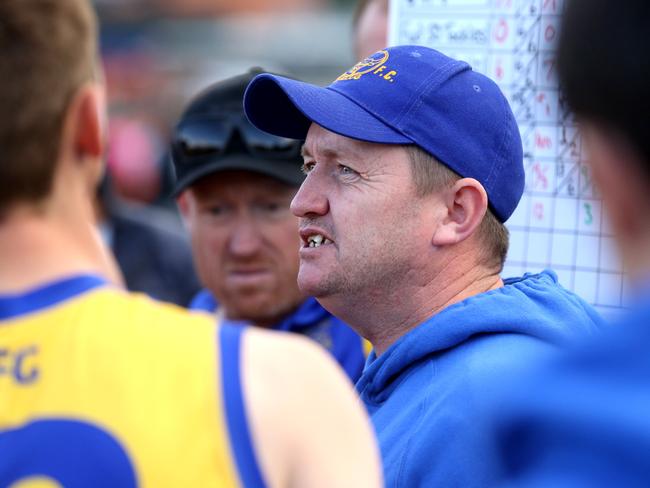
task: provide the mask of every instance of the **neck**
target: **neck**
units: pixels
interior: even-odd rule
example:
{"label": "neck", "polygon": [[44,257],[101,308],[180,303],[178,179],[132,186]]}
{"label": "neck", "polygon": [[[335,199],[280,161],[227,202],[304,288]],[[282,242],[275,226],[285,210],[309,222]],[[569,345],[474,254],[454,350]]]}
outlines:
{"label": "neck", "polygon": [[458,254],[454,257],[437,258],[446,265],[423,276],[422,268],[414,268],[397,282],[392,283],[391,290],[372,290],[364,297],[346,297],[350,303],[339,304],[333,312],[371,342],[377,355],[383,354],[394,342],[424,321],[453,304],[478,294],[504,286],[498,273],[476,263],[476,260],[465,254]]}
{"label": "neck", "polygon": [[227,309],[223,308],[223,317],[233,320],[242,320],[248,322],[257,327],[268,329],[273,329],[281,323],[298,309],[304,299],[299,302],[288,309],[284,308],[281,310],[268,310],[266,315],[246,318],[239,316],[232,316]]}
{"label": "neck", "polygon": [[0,224],[0,293],[19,292],[33,286],[65,276],[83,273],[100,274],[113,283],[120,284],[118,271],[106,250],[102,245],[98,233],[90,219],[77,218],[71,222],[68,215],[62,216],[44,209],[22,207],[11,211]]}

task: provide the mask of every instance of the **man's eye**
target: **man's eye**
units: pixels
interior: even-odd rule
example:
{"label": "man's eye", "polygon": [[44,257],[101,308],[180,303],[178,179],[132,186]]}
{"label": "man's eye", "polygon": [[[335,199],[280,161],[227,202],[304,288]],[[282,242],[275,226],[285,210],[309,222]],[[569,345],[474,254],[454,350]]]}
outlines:
{"label": "man's eye", "polygon": [[346,175],[357,175],[358,173],[354,170],[347,166],[343,165],[339,165],[339,170],[341,174]]}
{"label": "man's eye", "polygon": [[282,208],[280,204],[275,202],[269,202],[265,203],[259,204],[259,208],[267,212],[274,212],[278,211]]}
{"label": "man's eye", "polygon": [[289,205],[287,202],[271,201],[265,202],[258,202],[253,204],[251,208],[252,212],[259,217],[263,217],[264,219],[273,218],[282,218],[289,213]]}
{"label": "man's eye", "polygon": [[232,206],[225,204],[215,204],[206,207],[205,211],[211,216],[216,217],[225,217],[228,213],[232,211]]}
{"label": "man's eye", "polygon": [[310,173],[313,169],[315,165],[315,162],[306,162],[302,165],[301,169],[304,174],[306,174]]}

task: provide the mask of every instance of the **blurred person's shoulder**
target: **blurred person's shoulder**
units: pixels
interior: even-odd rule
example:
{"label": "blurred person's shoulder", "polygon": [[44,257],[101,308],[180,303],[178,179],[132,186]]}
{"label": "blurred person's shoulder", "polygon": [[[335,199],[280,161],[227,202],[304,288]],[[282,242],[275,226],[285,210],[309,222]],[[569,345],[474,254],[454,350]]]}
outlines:
{"label": "blurred person's shoulder", "polygon": [[121,201],[111,202],[108,211],[111,222],[116,226],[132,227],[142,231],[148,239],[176,239],[187,242],[187,237],[178,214],[171,210],[156,206],[120,200]]}
{"label": "blurred person's shoulder", "polygon": [[196,275],[188,236],[184,230],[179,216],[172,211],[157,207],[120,201],[116,203],[112,202],[108,210],[111,229],[111,247],[123,272],[129,290],[144,292],[158,299],[186,306],[201,287]]}
{"label": "blurred person's shoulder", "polygon": [[491,417],[499,445],[505,480],[509,483],[543,486],[555,486],[569,482],[569,486],[647,486],[650,470],[644,455],[650,445],[650,423],[646,414],[650,408],[650,354],[650,305],[645,304],[631,310],[602,332],[524,372],[504,388],[508,393],[498,412],[492,412]]}

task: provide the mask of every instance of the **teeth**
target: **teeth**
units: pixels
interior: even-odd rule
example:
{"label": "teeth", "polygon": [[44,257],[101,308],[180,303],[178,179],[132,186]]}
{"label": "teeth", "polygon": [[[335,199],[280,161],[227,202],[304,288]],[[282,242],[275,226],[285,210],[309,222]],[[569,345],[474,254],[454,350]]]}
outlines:
{"label": "teeth", "polygon": [[321,235],[316,234],[318,235],[313,235],[308,237],[307,241],[308,243],[308,247],[313,248],[318,247],[323,244],[326,244],[331,242],[330,240],[325,238]]}

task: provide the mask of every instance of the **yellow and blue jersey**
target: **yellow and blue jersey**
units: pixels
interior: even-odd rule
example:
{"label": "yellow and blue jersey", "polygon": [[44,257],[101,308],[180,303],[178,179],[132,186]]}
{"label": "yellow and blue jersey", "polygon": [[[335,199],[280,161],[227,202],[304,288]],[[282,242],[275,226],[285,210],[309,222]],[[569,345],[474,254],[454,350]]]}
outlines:
{"label": "yellow and blue jersey", "polygon": [[257,464],[246,418],[240,378],[240,344],[244,328],[216,325],[211,317],[195,314],[111,287],[97,276],[84,275],[53,282],[20,295],[0,296],[0,487],[9,486],[91,486],[263,486],[263,479]]}

